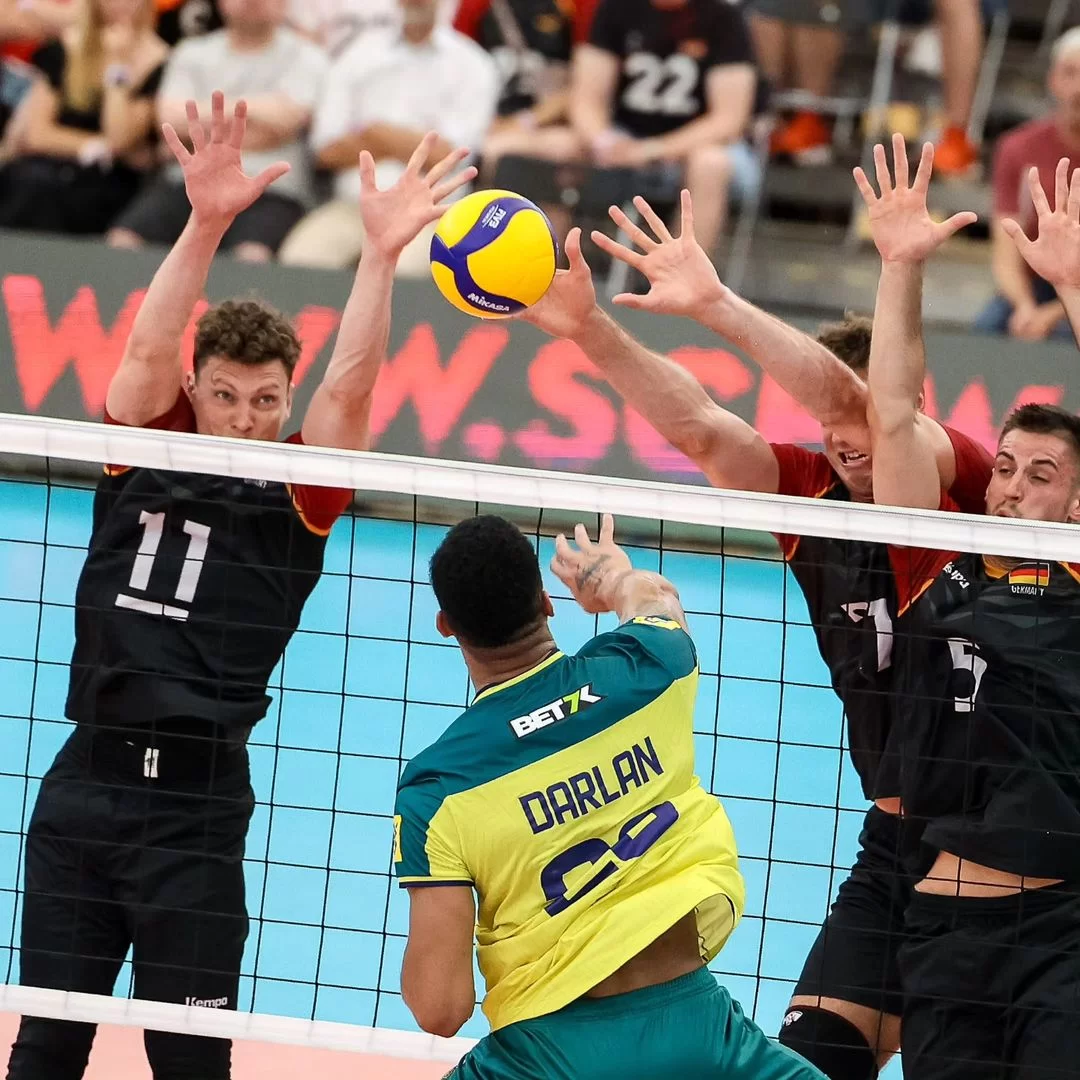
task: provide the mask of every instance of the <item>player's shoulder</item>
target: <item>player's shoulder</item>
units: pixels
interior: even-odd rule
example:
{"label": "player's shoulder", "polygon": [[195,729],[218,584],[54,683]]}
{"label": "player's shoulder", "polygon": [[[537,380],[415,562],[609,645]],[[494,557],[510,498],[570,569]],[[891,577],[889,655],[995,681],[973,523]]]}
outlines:
{"label": "player's shoulder", "polygon": [[601,661],[625,664],[628,684],[667,678],[678,679],[689,675],[697,668],[697,655],[691,636],[677,621],[660,616],[639,616],[598,635],[585,644],[575,657],[584,663]]}
{"label": "player's shoulder", "polygon": [[777,462],[778,470],[778,494],[819,498],[840,484],[840,480],[827,456],[824,452],[795,444],[783,443],[771,443],[770,447]]}

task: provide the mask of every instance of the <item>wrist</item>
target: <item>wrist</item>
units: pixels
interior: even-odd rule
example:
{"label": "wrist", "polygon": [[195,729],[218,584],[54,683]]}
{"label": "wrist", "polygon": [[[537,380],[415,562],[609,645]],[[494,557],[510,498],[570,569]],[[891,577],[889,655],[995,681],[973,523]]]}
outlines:
{"label": "wrist", "polygon": [[610,336],[616,324],[595,302],[592,309],[582,321],[580,325],[569,338],[588,354],[590,347],[598,343],[602,344]]}
{"label": "wrist", "polygon": [[742,316],[745,308],[747,311],[751,306],[720,281],[716,281],[692,312],[687,313],[697,322],[716,333],[736,337],[743,322]]}

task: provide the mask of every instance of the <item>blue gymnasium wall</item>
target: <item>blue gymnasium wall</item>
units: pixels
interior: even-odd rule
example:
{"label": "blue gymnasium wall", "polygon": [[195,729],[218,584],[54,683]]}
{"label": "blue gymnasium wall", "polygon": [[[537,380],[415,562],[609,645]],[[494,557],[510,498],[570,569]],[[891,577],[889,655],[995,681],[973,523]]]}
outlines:
{"label": "blue gymnasium wall", "polygon": [[[324,573],[274,682],[275,705],[253,735],[251,753],[258,806],[249,838],[247,870],[252,929],[245,961],[241,1009],[416,1030],[397,992],[406,920],[405,896],[390,881],[391,809],[400,763],[435,738],[466,702],[467,676],[459,655],[433,632],[434,600],[426,581],[427,560],[443,532],[440,527],[361,518],[343,520],[331,534]],[[812,638],[804,602],[790,575],[775,561],[665,551],[662,568],[682,592],[700,655],[702,678],[695,725],[699,774],[724,801],[737,833],[748,890],[746,917],[712,967],[768,1032],[775,1032],[803,958],[853,855],[864,804],[851,766],[840,752],[841,714]],[[0,943],[9,981],[17,979],[17,920],[20,836],[42,776],[69,730],[62,712],[71,647],[74,588],[90,529],[91,491],[19,481],[0,481]],[[574,650],[594,632],[594,623],[549,579],[557,610],[554,627],[563,649]],[[635,552],[637,565],[659,569],[657,551]],[[487,1027],[478,1010],[463,1034],[480,1037]],[[116,992],[128,990],[126,968]],[[541,563],[551,558],[544,541]]]}

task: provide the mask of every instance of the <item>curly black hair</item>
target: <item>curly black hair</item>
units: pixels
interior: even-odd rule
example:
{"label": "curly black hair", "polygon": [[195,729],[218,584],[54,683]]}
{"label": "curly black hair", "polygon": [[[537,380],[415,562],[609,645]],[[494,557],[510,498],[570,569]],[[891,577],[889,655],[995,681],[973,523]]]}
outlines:
{"label": "curly black hair", "polygon": [[510,521],[495,515],[482,515],[462,521],[451,529],[430,560],[430,579],[439,605],[455,635],[466,645],[490,648],[511,644],[523,637],[543,619],[543,586],[537,554],[530,540]]}
{"label": "curly black hair", "polygon": [[199,319],[196,330],[194,354],[194,367],[197,375],[209,359],[216,356],[241,363],[254,365],[275,361],[282,362],[291,378],[302,349],[295,331],[286,317],[268,305],[254,300],[230,300],[211,308]]}

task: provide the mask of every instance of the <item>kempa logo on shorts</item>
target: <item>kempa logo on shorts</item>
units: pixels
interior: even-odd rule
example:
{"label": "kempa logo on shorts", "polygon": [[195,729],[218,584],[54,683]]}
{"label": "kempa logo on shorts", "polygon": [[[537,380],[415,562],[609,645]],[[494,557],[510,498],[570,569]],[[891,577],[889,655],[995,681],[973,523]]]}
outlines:
{"label": "kempa logo on shorts", "polygon": [[520,738],[565,719],[602,700],[602,696],[593,694],[591,684],[586,685],[558,700],[510,721],[510,725],[516,736]]}
{"label": "kempa logo on shorts", "polygon": [[221,997],[213,999],[201,999],[193,997],[187,997],[184,1003],[188,1006],[193,1006],[209,1008],[218,1008],[227,1007],[229,1003],[228,997]]}

